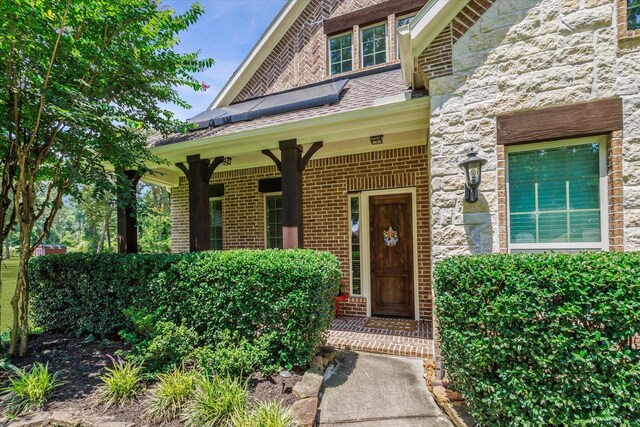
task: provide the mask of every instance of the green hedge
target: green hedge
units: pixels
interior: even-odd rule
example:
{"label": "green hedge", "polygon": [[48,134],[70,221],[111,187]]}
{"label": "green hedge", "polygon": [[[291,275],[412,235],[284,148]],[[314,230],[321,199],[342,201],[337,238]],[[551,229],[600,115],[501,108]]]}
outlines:
{"label": "green hedge", "polygon": [[267,344],[272,362],[281,366],[305,364],[309,360],[330,324],[334,311],[334,301],[341,274],[338,261],[332,254],[305,250],[244,251],[240,250],[183,254],[92,255],[76,254],[36,257],[30,265],[33,321],[44,328],[82,335],[113,336],[122,332],[134,332],[134,326],[124,312],[152,312],[156,318],[193,328],[202,340],[201,344],[215,347],[218,337],[230,334],[239,340],[260,340],[260,346]]}
{"label": "green hedge", "polygon": [[640,350],[633,348],[632,339],[640,333],[640,253],[582,253],[577,254],[531,254],[455,257],[438,262],[435,269],[436,313],[438,318],[443,362],[453,385],[465,396],[478,422],[486,426],[532,426],[551,425],[574,426],[640,426]]}

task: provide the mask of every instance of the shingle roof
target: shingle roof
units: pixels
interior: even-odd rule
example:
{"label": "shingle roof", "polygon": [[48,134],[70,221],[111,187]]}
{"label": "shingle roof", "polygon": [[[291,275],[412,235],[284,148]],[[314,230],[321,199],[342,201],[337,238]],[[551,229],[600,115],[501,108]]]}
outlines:
{"label": "shingle roof", "polygon": [[[218,136],[262,128],[270,126],[340,113],[349,111],[353,111],[373,106],[374,100],[400,94],[409,90],[403,82],[400,69],[393,70],[352,78],[347,83],[338,103],[315,107],[259,118],[254,120],[235,123],[188,132],[173,134],[164,139],[159,134],[152,136],[149,140],[149,147],[155,147],[175,143],[201,139],[207,137]],[[413,98],[427,95],[425,91],[412,93]]]}

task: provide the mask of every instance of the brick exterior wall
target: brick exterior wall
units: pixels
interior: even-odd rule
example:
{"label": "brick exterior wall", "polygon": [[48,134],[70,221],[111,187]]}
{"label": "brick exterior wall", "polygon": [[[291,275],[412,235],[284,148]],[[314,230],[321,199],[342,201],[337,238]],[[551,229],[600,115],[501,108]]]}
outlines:
{"label": "brick exterior wall", "polygon": [[449,76],[453,74],[452,55],[453,46],[475,23],[491,6],[495,0],[471,0],[456,16],[449,25],[444,28],[434,40],[417,59],[417,67],[422,77],[423,82],[426,84],[432,79],[444,76]]}
{"label": "brick exterior wall", "polygon": [[[418,146],[311,160],[303,176],[305,248],[328,251],[336,255],[340,261],[343,273],[343,285],[349,290],[350,277],[349,254],[350,224],[348,213],[348,196],[362,191],[395,188],[415,187],[416,191],[418,256],[416,260],[418,272],[419,317],[424,320],[432,320],[431,266],[429,220],[429,184],[427,145]],[[278,176],[277,168],[270,166],[216,173],[212,176],[211,183],[222,183],[226,186],[223,202],[223,249],[245,248],[260,249],[265,248],[265,216],[264,197],[258,190],[258,179]],[[181,181],[180,185],[172,189],[172,251],[188,251],[188,199],[187,182]],[[362,297],[352,297],[340,303],[340,315],[366,316],[366,299]]]}
{"label": "brick exterior wall", "polygon": [[[309,4],[300,15],[238,95],[233,102],[237,102],[264,95],[294,88],[321,81],[328,77],[327,62],[327,37],[324,33],[323,24],[325,20],[377,4],[385,2],[387,0],[311,0]],[[395,15],[388,16],[388,38],[387,42],[388,62],[382,65],[399,62],[396,58],[395,25]],[[360,71],[359,26],[354,26],[353,31],[353,59],[353,72]],[[340,76],[350,74],[345,72]]]}

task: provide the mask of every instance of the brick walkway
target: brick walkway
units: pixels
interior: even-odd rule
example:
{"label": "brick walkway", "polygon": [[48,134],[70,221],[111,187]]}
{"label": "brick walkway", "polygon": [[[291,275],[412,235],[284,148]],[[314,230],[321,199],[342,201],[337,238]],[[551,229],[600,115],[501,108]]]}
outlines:
{"label": "brick walkway", "polygon": [[338,317],[333,320],[326,343],[338,349],[343,349],[403,356],[426,358],[433,358],[432,326],[430,322],[419,322],[416,331],[412,332],[373,328],[369,328],[364,325],[367,318],[355,317]]}

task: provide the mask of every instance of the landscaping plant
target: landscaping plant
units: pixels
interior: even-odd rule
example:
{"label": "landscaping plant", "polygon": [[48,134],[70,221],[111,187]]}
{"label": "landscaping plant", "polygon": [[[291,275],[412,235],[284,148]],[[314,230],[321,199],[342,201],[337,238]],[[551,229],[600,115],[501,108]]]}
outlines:
{"label": "landscaping plant", "polygon": [[132,346],[132,351],[127,355],[127,359],[144,367],[147,372],[152,373],[165,372],[177,368],[194,350],[199,340],[196,331],[184,325],[177,325],[170,321],[160,321],[150,320],[154,317],[144,316],[143,327],[140,322],[136,322],[136,334],[131,334],[123,331],[121,334],[127,343]]}
{"label": "landscaping plant", "polygon": [[100,337],[121,335],[142,343],[155,341],[153,353],[161,362],[176,365],[180,357],[171,348],[179,331],[157,334],[158,322],[168,322],[186,327],[179,334],[186,338],[180,353],[188,352],[194,330],[197,337],[196,346],[206,346],[218,352],[214,369],[239,374],[252,366],[270,372],[276,365],[287,368],[306,365],[314,355],[333,319],[335,307],[334,298],[338,289],[341,273],[337,258],[332,254],[308,250],[238,250],[204,252],[184,254],[71,254],[36,258],[31,262],[33,318],[38,325],[67,333]]}
{"label": "landscaping plant", "polygon": [[247,384],[241,380],[227,376],[205,374],[199,377],[196,390],[193,398],[187,405],[183,414],[183,420],[187,427],[211,427],[226,426],[231,423],[233,415],[245,411],[248,397]]}
{"label": "landscaping plant", "polygon": [[256,408],[251,411],[243,411],[234,415],[231,423],[233,427],[291,427],[295,426],[293,417],[290,411],[277,401],[267,403],[261,403]]}
{"label": "landscaping plant", "polygon": [[0,135],[0,248],[14,224],[18,227],[19,263],[16,290],[11,302],[13,313],[12,334],[9,352],[24,355],[27,349],[29,312],[29,262],[34,250],[47,236],[66,194],[77,191],[84,185],[95,184],[100,191],[121,191],[121,204],[131,203],[121,179],[119,185],[114,184],[114,174],[107,171],[106,164],[122,169],[143,170],[149,162],[161,161],[150,153],[147,144],[148,135],[156,132],[167,134],[187,126],[162,105],[188,106],[179,96],[176,88],[185,86],[204,91],[206,85],[195,79],[194,74],[211,66],[212,59],[200,59],[197,53],[179,53],[174,50],[179,40],[178,35],[194,24],[205,10],[195,2],[181,15],[150,0],[74,0],[52,1],[12,0],[0,2],[0,109],[3,124]]}
{"label": "landscaping plant", "polygon": [[173,370],[167,373],[162,373],[157,376],[158,384],[151,390],[146,413],[147,417],[153,421],[158,421],[171,420],[177,417],[181,412],[185,405],[193,395],[196,389],[197,375],[194,371],[189,371],[181,367]]}
{"label": "landscaping plant", "polygon": [[36,363],[30,370],[20,369],[8,364],[4,364],[15,374],[9,378],[9,385],[0,389],[0,394],[7,394],[0,401],[0,410],[7,415],[17,415],[27,410],[35,409],[43,406],[49,398],[53,396],[56,388],[60,387],[63,383],[58,380],[58,372],[51,374],[47,364]]}
{"label": "landscaping plant", "polygon": [[104,404],[105,409],[115,405],[119,405],[127,403],[133,400],[142,392],[143,388],[142,366],[132,362],[127,362],[118,357],[116,360],[112,358],[113,364],[111,368],[106,368],[106,373],[100,377],[101,383],[97,390],[96,398],[98,403]]}
{"label": "landscaping plant", "polygon": [[485,426],[637,426],[640,419],[640,347],[637,340],[640,334],[640,253],[585,252],[577,254],[541,254],[489,255],[451,258],[438,262],[435,269],[436,312],[441,340],[442,358],[453,387],[464,395],[478,423]]}
{"label": "landscaping plant", "polygon": [[240,340],[232,338],[232,334],[225,331],[218,340],[215,349],[208,347],[200,347],[194,350],[187,360],[198,369],[207,373],[214,373],[220,375],[229,375],[235,377],[245,377],[258,369],[264,374],[269,374],[277,371],[278,366],[268,366],[263,362],[268,359],[268,334],[263,335],[251,343],[245,339]]}

